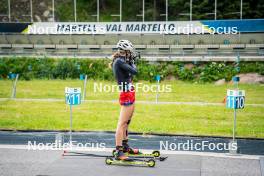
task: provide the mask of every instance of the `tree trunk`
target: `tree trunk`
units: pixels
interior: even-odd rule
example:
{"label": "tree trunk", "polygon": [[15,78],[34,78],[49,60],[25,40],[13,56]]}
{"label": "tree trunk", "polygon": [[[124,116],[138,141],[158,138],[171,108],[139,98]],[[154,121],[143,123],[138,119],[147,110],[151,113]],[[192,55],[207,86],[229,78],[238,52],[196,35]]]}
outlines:
{"label": "tree trunk", "polygon": [[106,10],[106,4],[105,0],[99,0],[100,5],[102,8],[102,10]]}
{"label": "tree trunk", "polygon": [[157,8],[157,4],[156,0],[153,0],[153,21],[156,21],[156,16]]}

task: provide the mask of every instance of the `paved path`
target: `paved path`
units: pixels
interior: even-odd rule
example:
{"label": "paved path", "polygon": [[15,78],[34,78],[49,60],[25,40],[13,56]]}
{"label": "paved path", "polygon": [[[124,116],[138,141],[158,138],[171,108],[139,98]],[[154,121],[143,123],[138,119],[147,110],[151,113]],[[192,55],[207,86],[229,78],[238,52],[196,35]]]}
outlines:
{"label": "paved path", "polygon": [[[133,134],[129,134],[130,142],[130,146],[142,149],[157,150],[184,151],[202,152],[221,153],[229,153],[229,150],[217,150],[217,148],[209,150],[208,146],[199,151],[192,149],[189,144],[193,143],[194,144],[198,143],[202,144],[204,142],[207,144],[211,143],[216,145],[220,143],[227,145],[229,144],[230,140],[229,138],[211,137],[203,137],[177,136],[151,135]],[[0,144],[11,145],[27,145],[29,140],[32,144],[33,142],[46,144],[49,143],[54,143],[56,138],[57,134],[63,135],[64,143],[67,143],[69,140],[69,132],[28,132],[6,131],[0,131]],[[115,145],[115,134],[112,132],[73,132],[72,138],[75,143],[79,143],[84,144],[88,143],[94,146],[98,144],[103,144],[107,148],[113,148]],[[255,155],[264,155],[264,139],[237,139],[237,142],[240,154]],[[180,143],[184,143],[190,147],[185,148],[182,146],[174,147]]]}
{"label": "paved path", "polygon": [[[67,153],[63,156],[63,150],[28,150],[27,141],[35,141],[38,143],[48,143],[55,142],[55,138],[56,132],[12,132],[0,131],[0,175],[3,176],[113,176],[165,176],[175,176],[180,175],[189,176],[224,176],[228,175],[247,176],[264,176],[264,155],[255,154],[253,155],[224,153],[187,151],[161,151],[162,156],[168,156],[168,160],[161,162],[157,160],[155,168],[141,167],[105,165],[105,157],[111,155],[112,148],[114,145],[114,134],[99,132],[73,133],[73,140],[83,143],[87,142],[98,143],[104,142],[107,148],[87,148],[78,152],[86,155],[79,155],[75,153]],[[188,140],[200,141],[205,140],[209,140],[212,142],[223,142],[228,139],[214,138],[206,138],[175,136],[154,136],[130,135],[132,144],[145,149],[144,152],[149,152],[158,149],[160,140],[179,142],[185,142]],[[240,140],[241,144],[249,143],[259,146],[254,148],[251,146],[247,145],[246,149],[253,148],[255,153],[263,153],[263,140],[249,140],[251,141]],[[69,136],[65,133],[65,141]],[[73,151],[77,151],[74,147]]]}
{"label": "paved path", "polygon": [[[136,176],[134,175],[141,176],[175,176],[180,175],[189,176],[224,176],[228,175],[247,176],[261,176],[261,172],[263,172],[263,157],[244,157],[242,154],[235,157],[229,156],[226,154],[221,154],[222,156],[179,154],[167,154],[169,157],[165,162],[157,162],[155,168],[142,167],[120,166],[109,166],[104,163],[104,157],[79,156],[75,155],[69,156],[62,156],[62,151],[35,151],[11,148],[9,149],[0,148],[0,154],[1,158],[0,163],[0,175],[3,176],[113,176]],[[84,152],[100,155],[105,155],[110,153],[100,152]]]}

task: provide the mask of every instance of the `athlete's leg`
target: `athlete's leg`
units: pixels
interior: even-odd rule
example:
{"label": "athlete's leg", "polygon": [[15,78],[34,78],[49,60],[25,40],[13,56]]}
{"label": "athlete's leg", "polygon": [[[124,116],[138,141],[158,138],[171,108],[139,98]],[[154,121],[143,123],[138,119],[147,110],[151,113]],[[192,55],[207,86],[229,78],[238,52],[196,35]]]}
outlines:
{"label": "athlete's leg", "polygon": [[124,148],[122,142],[123,144],[123,139],[125,131],[127,128],[127,123],[130,117],[132,108],[134,108],[130,105],[131,106],[126,106],[122,105],[121,108],[119,119],[116,131],[116,136],[115,134],[116,140],[116,147],[117,153],[116,158],[119,159],[124,160],[128,159],[128,157],[124,155]]}
{"label": "athlete's leg", "polygon": [[128,138],[128,129],[129,125],[131,122],[132,117],[134,112],[135,106],[135,104],[130,105],[131,107],[131,108],[129,112],[128,111],[129,115],[128,113],[129,119],[128,117],[127,125],[124,132],[123,136],[123,140],[127,140]]}
{"label": "athlete's leg", "polygon": [[127,123],[127,125],[125,131],[124,137],[122,143],[123,148],[124,152],[128,152],[132,154],[138,154],[139,152],[139,150],[138,149],[134,149],[129,146],[128,143],[128,131],[129,125],[131,121],[135,107],[135,105],[134,103],[132,108],[131,106],[131,108],[129,119]]}
{"label": "athlete's leg", "polygon": [[134,109],[134,105],[125,106],[123,105],[122,104],[121,109],[119,119],[116,131],[116,136],[115,134],[116,140],[116,146],[122,146],[122,141],[124,138],[124,134],[126,134],[126,130],[128,125],[127,123],[128,121],[131,117],[131,115]]}

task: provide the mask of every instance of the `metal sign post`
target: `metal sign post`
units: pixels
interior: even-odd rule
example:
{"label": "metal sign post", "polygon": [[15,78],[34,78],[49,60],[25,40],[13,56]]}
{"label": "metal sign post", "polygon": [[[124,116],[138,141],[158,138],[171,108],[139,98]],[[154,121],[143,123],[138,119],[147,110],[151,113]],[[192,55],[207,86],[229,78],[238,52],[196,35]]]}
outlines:
{"label": "metal sign post", "polygon": [[19,76],[19,74],[11,73],[8,75],[9,79],[14,80],[13,83],[12,91],[11,98],[16,98],[16,87]]}
{"label": "metal sign post", "polygon": [[75,88],[65,87],[65,99],[66,105],[67,103],[70,107],[70,127],[69,134],[70,132],[70,137],[69,142],[71,146],[72,142],[72,105],[77,105],[81,104],[81,88]]}
{"label": "metal sign post", "polygon": [[70,103],[70,140],[69,140],[71,144],[72,138],[72,106]]}
{"label": "metal sign post", "polygon": [[59,133],[55,135],[55,144],[57,148],[62,148],[64,143],[64,137],[63,133]]}
{"label": "metal sign post", "polygon": [[158,94],[159,90],[159,88],[160,78],[161,80],[160,75],[156,75],[155,80],[156,78],[157,83],[157,87],[156,96],[156,103],[158,103],[158,102],[159,92]]}
{"label": "metal sign post", "polygon": [[[232,89],[227,90],[227,96],[226,107],[229,108],[234,109],[234,115],[233,130],[233,134],[232,141],[230,143],[231,145],[235,143],[237,147],[237,141],[235,140],[236,134],[236,125],[237,113],[237,109],[242,109],[244,108],[245,100],[245,91],[243,90],[239,90],[238,85],[239,79],[240,81],[239,77],[233,77],[232,79],[234,83],[235,87],[235,89],[231,90]],[[237,151],[235,150],[230,150],[230,153],[237,153]]]}
{"label": "metal sign post", "polygon": [[88,79],[87,75],[81,74],[80,75],[80,80],[84,80],[83,91],[82,99],[84,102],[86,95],[86,91],[87,81],[87,77]]}

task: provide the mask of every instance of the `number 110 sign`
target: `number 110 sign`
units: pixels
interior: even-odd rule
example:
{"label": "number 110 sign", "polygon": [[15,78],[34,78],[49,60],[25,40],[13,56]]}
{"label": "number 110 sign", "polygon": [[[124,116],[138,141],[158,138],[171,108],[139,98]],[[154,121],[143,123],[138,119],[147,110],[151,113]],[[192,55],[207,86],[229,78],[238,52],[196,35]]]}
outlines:
{"label": "number 110 sign", "polygon": [[227,90],[227,97],[226,106],[227,108],[238,109],[242,109],[244,108],[245,100],[245,91],[243,90]]}
{"label": "number 110 sign", "polygon": [[81,88],[75,88],[65,87],[65,98],[66,104],[73,105],[79,105],[81,102]]}

